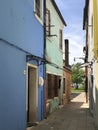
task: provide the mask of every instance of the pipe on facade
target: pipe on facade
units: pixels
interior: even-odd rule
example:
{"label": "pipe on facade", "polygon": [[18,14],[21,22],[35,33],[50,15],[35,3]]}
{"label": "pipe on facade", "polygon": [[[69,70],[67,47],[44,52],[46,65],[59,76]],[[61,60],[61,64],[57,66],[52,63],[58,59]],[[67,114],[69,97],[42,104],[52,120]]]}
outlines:
{"label": "pipe on facade", "polygon": [[38,62],[38,61],[45,62],[45,60],[41,57],[36,56],[25,50],[21,48],[10,42],[2,38],[0,38],[0,42],[1,41],[19,50],[27,54],[26,57],[26,62],[31,61],[29,60],[34,60]]}
{"label": "pipe on facade", "polygon": [[[43,19],[44,25],[44,31],[43,35],[44,39],[44,57],[43,57],[46,61],[46,55],[45,57],[46,51],[46,16],[45,18],[46,14],[46,0],[44,0],[43,6],[44,8],[44,13],[43,17],[44,21]],[[46,66],[44,66],[45,68],[44,67],[46,73]],[[45,78],[46,78],[45,74],[44,77]]]}
{"label": "pipe on facade", "polygon": [[[44,0],[43,7],[44,7],[44,11],[43,15],[44,13],[43,17],[44,21],[43,19],[44,25],[44,31],[43,35],[44,39],[44,49],[43,47],[44,51],[44,57],[43,57],[46,61],[46,55],[45,57],[46,51],[46,16],[45,18],[46,14],[46,0]],[[47,118],[46,109],[46,88],[45,90],[46,86],[46,65],[45,63],[43,67],[44,73],[43,72],[44,84],[44,89],[43,87],[44,91],[44,118]]]}
{"label": "pipe on facade", "polygon": [[19,50],[31,55],[31,53],[30,53],[27,51],[26,51],[23,49],[19,47],[8,41],[2,38],[0,38],[0,42],[1,41],[7,44],[8,44],[13,47]]}

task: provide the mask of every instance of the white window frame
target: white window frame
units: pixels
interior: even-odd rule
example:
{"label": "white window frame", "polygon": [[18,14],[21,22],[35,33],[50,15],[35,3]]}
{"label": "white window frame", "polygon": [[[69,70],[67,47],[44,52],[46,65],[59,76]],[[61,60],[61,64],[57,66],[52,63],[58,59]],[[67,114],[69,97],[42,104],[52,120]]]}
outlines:
{"label": "white window frame", "polygon": [[43,25],[43,0],[39,0],[40,2],[40,17],[37,15],[36,10],[36,2],[35,1],[37,0],[34,0],[34,12],[35,16],[39,22]]}

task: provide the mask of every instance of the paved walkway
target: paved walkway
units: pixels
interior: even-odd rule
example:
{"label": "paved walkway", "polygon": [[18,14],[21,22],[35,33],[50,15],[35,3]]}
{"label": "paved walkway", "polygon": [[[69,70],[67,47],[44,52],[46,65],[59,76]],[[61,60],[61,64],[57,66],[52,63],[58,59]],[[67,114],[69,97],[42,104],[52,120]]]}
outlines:
{"label": "paved walkway", "polygon": [[72,94],[72,100],[70,104],[66,105],[66,106],[59,109],[48,117],[48,118],[42,121],[36,126],[31,127],[30,130],[97,130],[94,128],[94,124],[93,119],[91,115],[89,110],[88,105],[89,104],[85,103],[85,94],[83,93],[79,94]]}

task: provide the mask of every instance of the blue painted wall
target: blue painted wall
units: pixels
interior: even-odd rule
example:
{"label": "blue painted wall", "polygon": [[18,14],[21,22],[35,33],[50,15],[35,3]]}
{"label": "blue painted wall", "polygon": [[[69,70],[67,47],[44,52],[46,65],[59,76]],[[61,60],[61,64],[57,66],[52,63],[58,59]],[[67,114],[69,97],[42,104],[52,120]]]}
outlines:
{"label": "blue painted wall", "polygon": [[38,106],[38,113],[39,113],[38,117],[39,121],[43,120],[44,118],[44,88],[43,87],[39,87],[38,92],[39,93],[38,98],[39,101]]}
{"label": "blue painted wall", "polygon": [[[44,90],[44,86],[39,86],[38,89],[38,94],[39,92],[38,98],[38,102],[39,100],[38,105],[38,114],[39,112],[38,119],[40,120],[44,119],[44,109],[45,105],[44,107],[45,103],[44,100],[45,102],[44,98],[45,100],[44,93],[45,95]],[[39,68],[39,75],[41,78],[42,76],[44,80],[44,76],[42,72],[44,72],[44,66],[41,65]]]}
{"label": "blue painted wall", "polygon": [[[24,51],[20,50],[19,49],[9,45],[9,43],[11,43],[16,46],[36,56],[42,57],[43,59],[43,47],[44,43],[43,32],[43,26],[36,18],[34,14],[34,0],[7,0],[9,1],[4,0],[0,0],[0,39],[3,39],[9,42],[7,43],[5,42],[0,40],[0,130],[26,130],[26,119],[27,121],[26,112],[26,75],[23,73],[26,68],[26,54]],[[44,117],[44,86],[42,87],[38,87],[38,120],[42,120]],[[38,67],[38,76],[40,76],[44,77],[44,69],[43,65],[39,66]],[[37,65],[37,63],[36,62],[32,60],[31,64]]]}
{"label": "blue painted wall", "polygon": [[34,11],[34,0],[0,0],[0,38],[2,38],[11,42],[31,53],[42,57],[43,55],[43,27],[39,21],[35,18]]}
{"label": "blue painted wall", "polygon": [[0,130],[25,130],[26,126],[26,75],[23,74],[24,69],[26,69],[25,54],[22,52],[17,50],[3,42],[0,41]]}

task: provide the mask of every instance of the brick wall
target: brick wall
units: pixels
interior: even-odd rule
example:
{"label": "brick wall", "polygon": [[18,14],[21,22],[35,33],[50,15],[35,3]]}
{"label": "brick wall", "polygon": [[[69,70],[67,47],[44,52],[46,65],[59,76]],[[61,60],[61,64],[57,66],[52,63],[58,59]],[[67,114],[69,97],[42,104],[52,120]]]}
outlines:
{"label": "brick wall", "polygon": [[65,68],[64,72],[64,76],[66,80],[65,81],[65,94],[63,94],[63,101],[64,105],[68,104],[70,102],[71,90],[71,70],[66,68]]}

